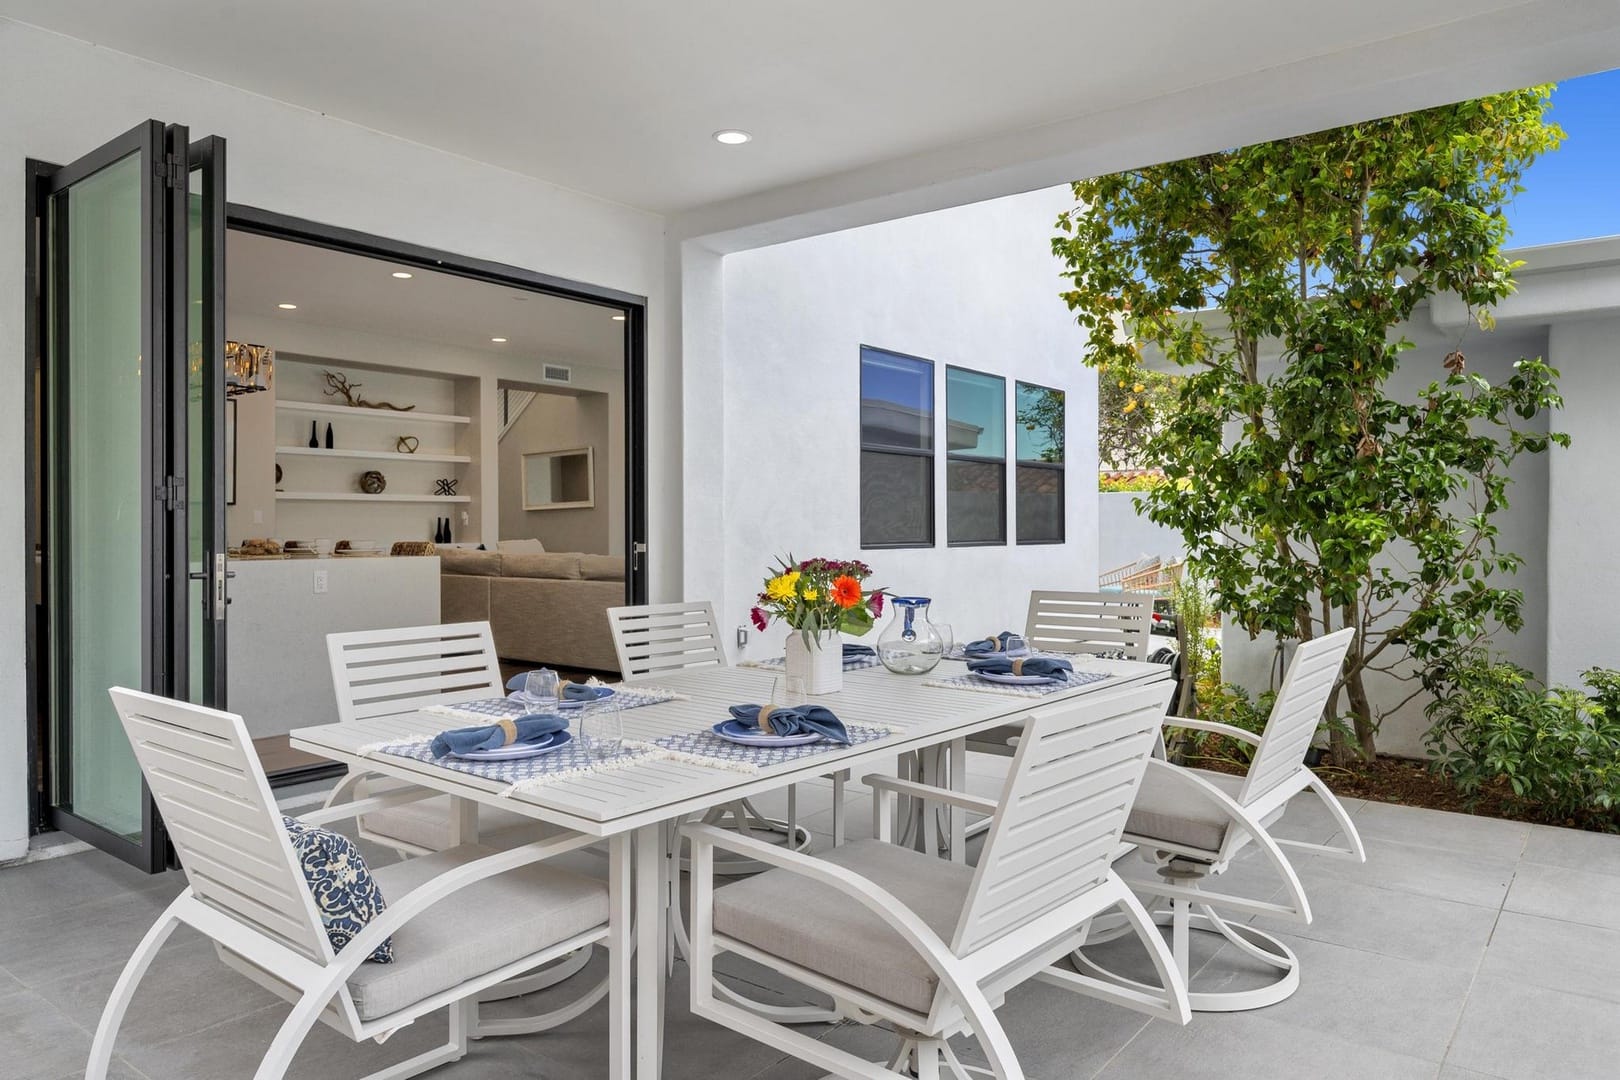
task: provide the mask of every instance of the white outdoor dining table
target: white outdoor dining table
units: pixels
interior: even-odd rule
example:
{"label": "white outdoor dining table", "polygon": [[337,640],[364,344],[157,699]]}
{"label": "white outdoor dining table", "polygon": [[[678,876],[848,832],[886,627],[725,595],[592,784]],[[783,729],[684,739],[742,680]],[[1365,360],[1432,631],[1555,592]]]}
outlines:
{"label": "white outdoor dining table", "polygon": [[[444,717],[424,713],[303,728],[290,733],[293,748],[342,762],[353,769],[393,776],[460,798],[463,809],[480,802],[608,840],[611,894],[609,1064],[610,1080],[655,1080],[661,1074],[662,972],[667,910],[664,831],[667,826],[714,807],[840,770],[873,771],[905,753],[959,743],[968,735],[1006,722],[1046,701],[1167,679],[1171,670],[1165,665],[1126,661],[1085,660],[1084,670],[1107,670],[1113,677],[1041,698],[930,686],[926,677],[898,676],[880,667],[846,672],[842,692],[817,698],[847,723],[892,728],[888,737],[746,773],[679,760],[651,759],[624,767],[557,781],[507,797],[505,784],[411,759],[361,751],[386,740],[436,733],[446,727]],[[707,729],[725,717],[729,704],[768,702],[777,673],[767,669],[710,666],[663,674],[641,681],[677,692],[680,699],[623,711],[625,738],[642,741]],[[934,678],[963,673],[965,665],[947,660],[934,673]],[[456,814],[463,830],[475,828],[475,814]],[[632,926],[634,939],[634,998],[632,1003]]]}

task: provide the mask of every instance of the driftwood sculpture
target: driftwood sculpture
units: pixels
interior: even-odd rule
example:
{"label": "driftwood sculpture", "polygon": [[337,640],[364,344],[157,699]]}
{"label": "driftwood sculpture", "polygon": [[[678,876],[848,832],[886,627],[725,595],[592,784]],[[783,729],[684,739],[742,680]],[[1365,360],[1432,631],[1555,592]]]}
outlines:
{"label": "driftwood sculpture", "polygon": [[387,402],[366,402],[358,392],[362,384],[352,383],[344,375],[323,370],[323,377],[329,388],[324,392],[326,396],[341,395],[350,407],[387,410],[405,412],[415,409],[415,405],[402,406]]}

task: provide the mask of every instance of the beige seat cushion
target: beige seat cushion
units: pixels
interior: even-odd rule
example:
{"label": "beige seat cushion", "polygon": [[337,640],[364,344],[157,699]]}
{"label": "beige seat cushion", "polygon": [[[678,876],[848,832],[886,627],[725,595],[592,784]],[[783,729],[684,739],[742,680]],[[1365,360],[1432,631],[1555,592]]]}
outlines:
{"label": "beige seat cushion", "polygon": [[[380,840],[395,840],[419,849],[440,851],[452,846],[450,796],[442,796],[417,801],[362,816],[362,826],[366,833]],[[478,812],[479,841],[487,846],[504,848],[539,838],[543,827],[536,819],[491,807],[479,807]]]}
{"label": "beige seat cushion", "polygon": [[579,568],[581,577],[587,580],[624,581],[625,576],[625,560],[623,556],[595,554],[581,554],[578,558]]}
{"label": "beige seat cushion", "polygon": [[441,574],[489,577],[502,576],[502,556],[496,552],[462,549],[440,548]]}
{"label": "beige seat cushion", "polygon": [[520,554],[541,554],[547,552],[542,542],[537,538],[517,538],[497,541],[497,550],[503,553]]}
{"label": "beige seat cushion", "polygon": [[[484,879],[434,905],[393,934],[394,964],[363,963],[348,983],[360,1018],[373,1020],[405,1008],[435,994],[607,923],[610,909],[606,883],[564,870],[537,864]],[[495,852],[489,847],[466,846],[374,869],[373,874],[387,903],[394,904],[415,888],[453,868]]]}
{"label": "beige seat cushion", "polygon": [[[1220,851],[1231,819],[1200,791],[1170,775],[1170,770],[1154,765],[1147,769],[1125,830],[1125,840],[1149,845],[1158,841],[1214,853]],[[1236,801],[1246,778],[1241,776],[1198,769],[1183,769],[1214,785]],[[1282,814],[1279,810],[1261,823],[1268,824]]]}
{"label": "beige seat cushion", "polygon": [[526,553],[522,554],[502,554],[502,576],[510,578],[545,578],[567,580],[579,580],[579,555],[571,553]]}
{"label": "beige seat cushion", "polygon": [[[845,894],[783,869],[776,869],[716,890],[713,923],[716,932],[920,1014],[929,1012],[938,981],[926,962],[885,922]],[[848,869],[889,891],[949,944],[968,895],[973,869],[877,840],[863,840],[837,847],[820,858]]]}

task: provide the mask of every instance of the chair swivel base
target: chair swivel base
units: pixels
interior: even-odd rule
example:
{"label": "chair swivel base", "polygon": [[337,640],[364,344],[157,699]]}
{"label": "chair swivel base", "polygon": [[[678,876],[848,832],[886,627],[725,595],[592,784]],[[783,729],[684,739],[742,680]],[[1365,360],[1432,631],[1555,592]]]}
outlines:
{"label": "chair swivel base", "polygon": [[[1247,924],[1234,924],[1222,919],[1209,905],[1197,904],[1198,912],[1191,912],[1185,902],[1177,901],[1171,910],[1157,910],[1152,913],[1156,925],[1172,929],[1172,950],[1183,977],[1187,982],[1189,1007],[1196,1012],[1237,1012],[1267,1007],[1288,999],[1299,987],[1299,962],[1295,953],[1278,938]],[[1262,986],[1235,991],[1200,991],[1194,988],[1191,978],[1189,930],[1218,934],[1246,956],[1279,972],[1276,978]],[[1098,977],[1131,989],[1158,992],[1160,988],[1129,979],[1104,967],[1086,955],[1083,948],[1070,954],[1073,961]],[[1093,943],[1112,939],[1117,933],[1110,927],[1092,938]]]}

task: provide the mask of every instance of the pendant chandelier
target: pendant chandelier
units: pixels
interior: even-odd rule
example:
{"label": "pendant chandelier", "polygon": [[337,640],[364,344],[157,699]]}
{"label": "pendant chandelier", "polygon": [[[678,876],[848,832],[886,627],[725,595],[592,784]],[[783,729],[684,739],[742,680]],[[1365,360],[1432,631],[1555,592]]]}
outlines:
{"label": "pendant chandelier", "polygon": [[274,362],[274,350],[269,347],[227,340],[225,348],[226,395],[232,397],[268,390],[273,384]]}

